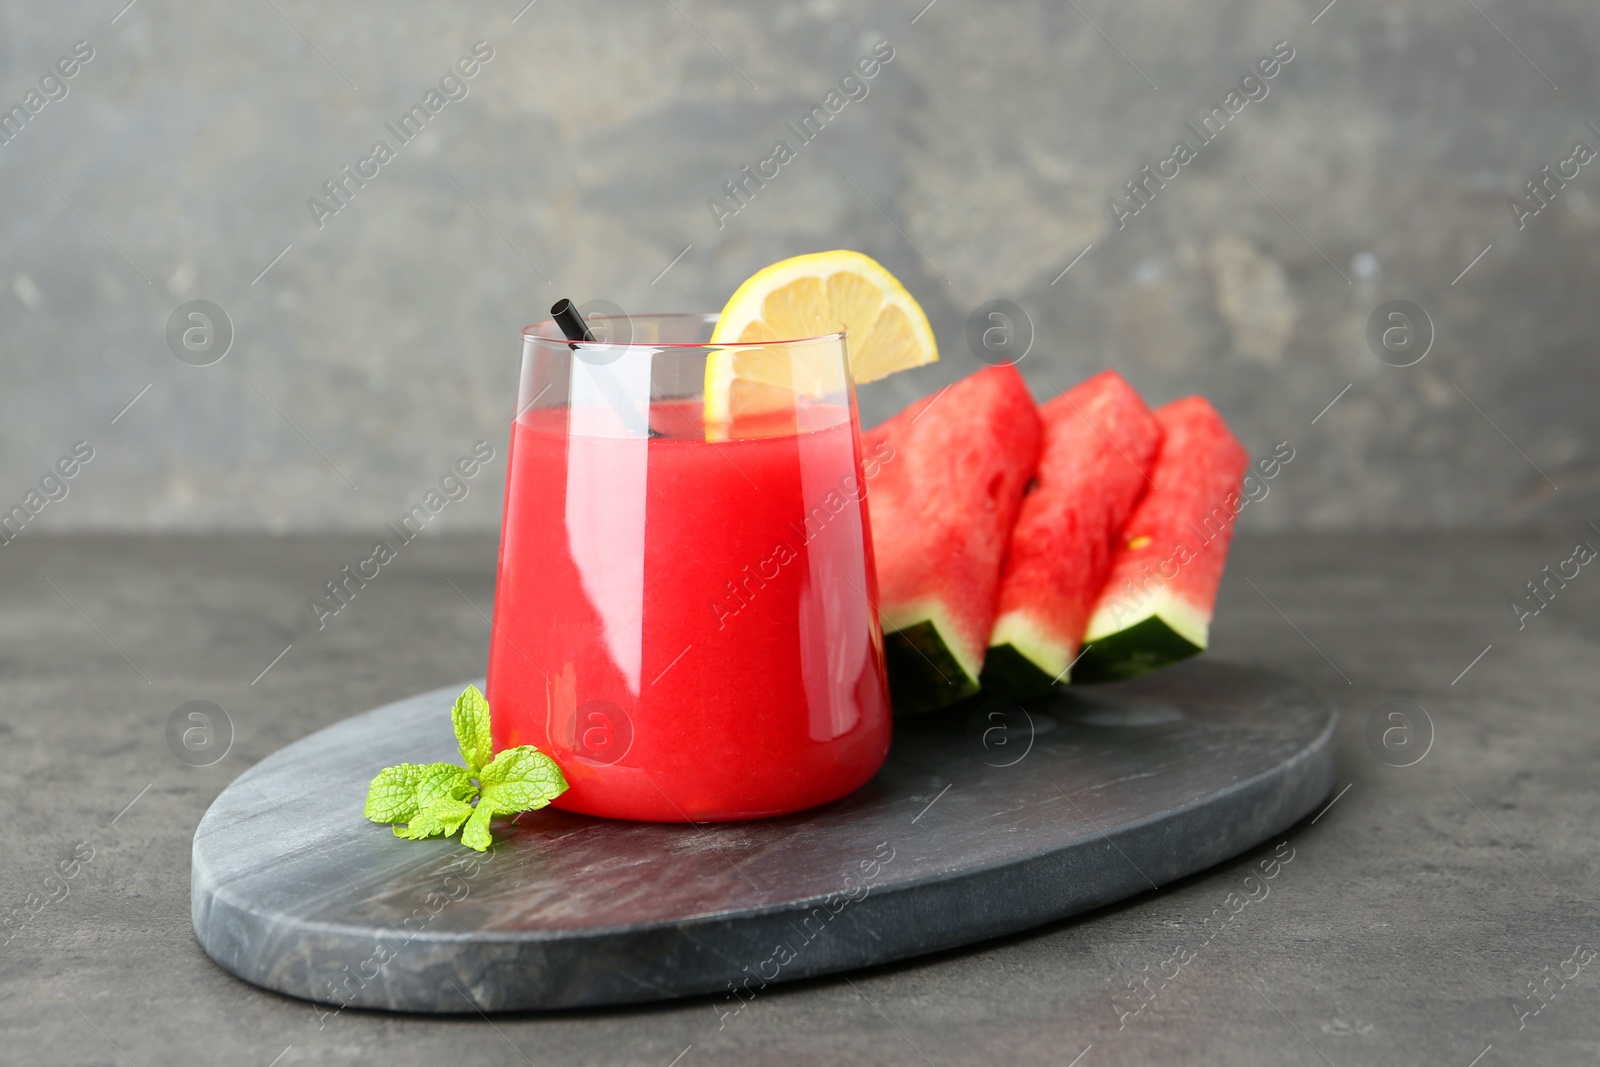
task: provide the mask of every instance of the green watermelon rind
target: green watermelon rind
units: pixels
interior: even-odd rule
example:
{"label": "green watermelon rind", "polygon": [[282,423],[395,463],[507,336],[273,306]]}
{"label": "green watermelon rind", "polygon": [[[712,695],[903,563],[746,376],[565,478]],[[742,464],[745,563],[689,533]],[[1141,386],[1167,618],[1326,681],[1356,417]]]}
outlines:
{"label": "green watermelon rind", "polygon": [[979,680],[985,693],[999,698],[1017,700],[1040,694],[1066,681],[1074,650],[1052,639],[1022,612],[1013,611],[1001,616],[996,622]]}
{"label": "green watermelon rind", "polygon": [[1056,683],[1056,677],[1045,672],[1025,653],[1010,643],[989,646],[980,677],[981,688],[985,696],[1008,700],[1020,700],[1039,695],[1050,690]]}
{"label": "green watermelon rind", "polygon": [[1131,613],[1118,613],[1102,607],[1091,620],[1085,639],[1086,650],[1073,669],[1073,683],[1109,682],[1139,677],[1205,651],[1208,646],[1209,616],[1191,604],[1163,588]]}
{"label": "green watermelon rind", "polygon": [[978,678],[961,663],[954,650],[954,644],[946,639],[935,618],[930,617],[901,626],[883,637],[892,706],[896,714],[931,711],[956,702],[977,692],[979,688]]}

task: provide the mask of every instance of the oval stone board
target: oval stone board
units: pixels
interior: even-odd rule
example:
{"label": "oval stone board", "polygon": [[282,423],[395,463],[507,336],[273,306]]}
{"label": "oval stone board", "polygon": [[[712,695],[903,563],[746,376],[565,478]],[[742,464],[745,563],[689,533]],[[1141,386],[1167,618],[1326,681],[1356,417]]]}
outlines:
{"label": "oval stone board", "polygon": [[448,687],[361,714],[293,743],[245,772],[216,799],[196,830],[192,856],[192,917],[199,943],[227,971],[266,988],[334,1005],[439,1013],[582,1007],[734,992],[901,959],[1023,930],[1165,885],[1273,838],[1311,811],[1331,790],[1334,706],[1317,691],[1261,670],[1199,659],[1132,682],[1072,689],[1022,706],[996,701],[897,722],[890,759],[870,784],[832,805],[773,820],[695,826],[616,822],[544,809],[495,826],[495,847],[481,856],[450,840],[404,841],[361,817],[367,783],[379,769],[398,762],[458,761],[448,711],[461,686]]}

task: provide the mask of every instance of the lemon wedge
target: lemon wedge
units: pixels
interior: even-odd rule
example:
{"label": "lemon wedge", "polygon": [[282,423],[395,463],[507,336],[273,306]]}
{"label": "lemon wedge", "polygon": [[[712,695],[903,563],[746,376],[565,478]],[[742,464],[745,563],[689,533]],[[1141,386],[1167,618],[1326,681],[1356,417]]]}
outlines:
{"label": "lemon wedge", "polygon": [[856,384],[877,380],[895,372],[938,360],[936,341],[925,313],[904,286],[878,262],[856,251],[837,250],[798,256],[768,266],[745,281],[727,302],[712,333],[711,345],[768,342],[759,347],[714,350],[708,357],[705,378],[705,423],[710,436],[740,416],[794,407],[797,397],[823,397],[844,387],[833,353],[818,350],[818,346],[788,346],[774,342],[823,336],[845,328],[849,371]]}

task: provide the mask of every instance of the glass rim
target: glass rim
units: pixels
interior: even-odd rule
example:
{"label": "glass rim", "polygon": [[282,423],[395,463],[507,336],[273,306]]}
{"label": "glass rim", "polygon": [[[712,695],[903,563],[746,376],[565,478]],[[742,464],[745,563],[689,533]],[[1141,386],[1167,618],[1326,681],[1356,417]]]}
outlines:
{"label": "glass rim", "polygon": [[[658,350],[665,349],[752,349],[776,346],[788,346],[831,341],[844,341],[847,332],[842,322],[839,329],[827,333],[797,338],[756,341],[710,342],[611,341],[573,342],[561,335],[559,326],[551,319],[544,319],[524,327],[520,333],[525,342],[558,345],[580,344],[628,349],[632,348]],[[698,320],[703,323],[715,323],[719,316],[711,313],[669,312],[631,315],[595,315],[587,317],[586,322],[598,322],[622,320]],[[553,335],[539,332],[548,327]]]}

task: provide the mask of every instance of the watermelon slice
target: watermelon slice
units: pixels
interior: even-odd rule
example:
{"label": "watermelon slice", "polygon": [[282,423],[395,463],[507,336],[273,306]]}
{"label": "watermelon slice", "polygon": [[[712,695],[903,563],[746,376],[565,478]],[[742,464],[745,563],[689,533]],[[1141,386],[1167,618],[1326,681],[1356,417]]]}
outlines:
{"label": "watermelon slice", "polygon": [[1155,413],[1166,435],[1152,478],[1154,485],[1128,520],[1107,582],[1088,625],[1084,641],[1090,646],[1075,669],[1074,681],[1100,681],[1136,677],[1203,651],[1236,517],[1244,502],[1239,490],[1249,457],[1216,410],[1202,397],[1193,396],[1166,405]]}
{"label": "watermelon slice", "polygon": [[892,702],[896,712],[928,710],[975,693],[995,610],[1001,567],[1014,522],[1038,458],[1042,430],[1037,409],[1020,374],[1010,365],[989,367],[914,405],[862,436],[864,454],[875,458],[877,476],[868,478],[868,502]]}
{"label": "watermelon slice", "polygon": [[1026,497],[1013,533],[1002,579],[997,616],[981,678],[983,688],[997,696],[1016,699],[1040,692],[1064,681],[1075,658],[1096,599],[1109,574],[1118,534],[1144,493],[1162,437],[1161,427],[1131,385],[1109,370],[1087,380],[1041,407],[1044,435],[1035,490]]}

